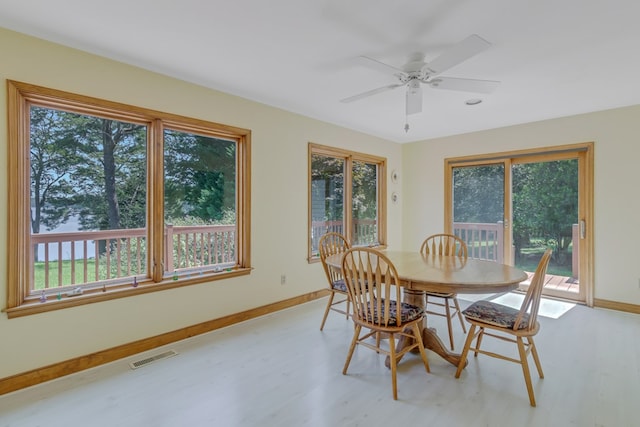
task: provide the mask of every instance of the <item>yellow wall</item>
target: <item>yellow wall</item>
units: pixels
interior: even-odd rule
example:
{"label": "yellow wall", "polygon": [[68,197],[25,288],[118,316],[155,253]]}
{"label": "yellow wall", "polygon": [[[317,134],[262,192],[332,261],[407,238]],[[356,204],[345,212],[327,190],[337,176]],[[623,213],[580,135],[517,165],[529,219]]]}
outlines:
{"label": "yellow wall", "polygon": [[[71,92],[240,127],[252,129],[252,260],[254,271],[248,276],[127,298],[8,320],[5,313],[0,313],[0,378],[98,351],[324,288],[326,280],[318,263],[307,264],[307,142],[340,147],[386,157],[390,169],[401,168],[401,146],[393,143],[229,95],[16,33],[0,29],[0,153],[0,170],[7,170],[6,79],[15,80]],[[389,205],[389,243],[398,247],[401,243],[401,213],[399,205]],[[0,229],[7,230],[7,175],[0,173]],[[6,239],[0,236],[0,271],[6,271],[7,251]],[[0,307],[6,307],[6,275],[0,279]],[[280,285],[280,274],[287,274],[287,284]]]}
{"label": "yellow wall", "polygon": [[638,162],[640,155],[640,106],[629,107],[484,131],[410,144],[403,146],[403,164],[404,182],[403,189],[403,244],[407,249],[419,247],[420,237],[439,231],[444,225],[443,199],[444,195],[444,158],[586,142],[594,142],[594,240],[595,244],[594,259],[594,298],[632,304],[640,304],[640,276],[639,259],[640,229],[637,225],[640,209],[640,169]]}

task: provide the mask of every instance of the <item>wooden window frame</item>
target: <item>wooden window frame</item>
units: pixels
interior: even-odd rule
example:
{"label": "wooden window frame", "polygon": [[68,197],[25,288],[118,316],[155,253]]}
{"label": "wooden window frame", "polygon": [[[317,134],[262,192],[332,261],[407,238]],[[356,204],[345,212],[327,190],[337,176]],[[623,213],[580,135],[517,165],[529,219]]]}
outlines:
{"label": "wooden window frame", "polygon": [[[387,189],[387,158],[313,143],[308,143],[308,200],[307,259],[310,263],[319,261],[319,255],[312,252],[312,240],[311,236],[312,222],[312,155],[321,155],[343,159],[345,163],[344,204],[343,213],[352,212],[352,183],[351,174],[353,162],[358,161],[369,163],[374,163],[378,166],[377,187],[378,213],[377,224],[378,228],[377,247],[385,248],[387,243],[387,203],[386,199]],[[353,228],[353,220],[350,214],[344,216],[344,234],[350,242]]]}
{"label": "wooden window frame", "polygon": [[[7,80],[8,114],[8,249],[8,284],[6,313],[9,318],[17,317],[178,287],[250,274],[251,269],[250,248],[250,174],[251,130],[181,116],[42,87],[31,84]],[[30,109],[32,105],[148,125],[147,152],[147,238],[148,243],[147,264],[147,278],[134,285],[124,284],[106,285],[99,289],[88,289],[83,295],[58,299],[49,294],[45,303],[30,291],[31,262],[30,227],[30,150]],[[196,277],[181,277],[177,280],[163,277],[163,267],[153,260],[161,259],[164,248],[163,236],[164,222],[163,130],[165,126],[236,141],[236,264],[233,268],[220,272],[205,273]]]}

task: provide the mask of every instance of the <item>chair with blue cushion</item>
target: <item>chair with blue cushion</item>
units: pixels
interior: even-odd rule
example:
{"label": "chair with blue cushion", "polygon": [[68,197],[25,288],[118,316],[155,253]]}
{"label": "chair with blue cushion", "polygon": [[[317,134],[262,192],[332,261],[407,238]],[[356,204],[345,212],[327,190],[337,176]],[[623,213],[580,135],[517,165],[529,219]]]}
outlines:
{"label": "chair with blue cushion", "polygon": [[[393,399],[397,400],[397,383],[396,379],[397,363],[407,352],[417,349],[420,353],[426,372],[430,370],[422,339],[422,325],[425,311],[420,307],[402,302],[402,291],[395,266],[385,255],[373,248],[358,247],[348,250],[343,257],[342,269],[352,307],[351,317],[355,325],[354,333],[343,370],[346,375],[356,345],[364,346],[389,357],[392,380]],[[398,350],[396,339],[404,338],[404,346]],[[383,333],[389,339],[382,341],[389,344],[382,346],[380,337]],[[375,287],[367,285],[374,283]],[[369,339],[375,336],[375,340]]]}
{"label": "chair with blue cushion", "polygon": [[[471,325],[463,349],[455,377],[459,377],[465,365],[468,352],[473,350],[475,358],[479,353],[520,364],[522,368],[531,406],[536,406],[535,398],[530,376],[528,361],[528,355],[532,355],[540,378],[544,378],[536,347],[533,338],[538,332],[540,327],[537,317],[541,296],[545,281],[546,272],[552,251],[548,248],[542,256],[519,310],[490,301],[477,301],[462,312],[466,319]],[[480,349],[484,336],[492,337],[517,344],[519,359],[493,352]],[[475,337],[476,339],[475,347],[471,345]]]}
{"label": "chair with blue cushion", "polygon": [[[351,247],[347,240],[342,234],[334,232],[329,232],[320,238],[318,247],[320,257],[328,282],[330,292],[328,301],[321,324],[320,330],[323,330],[328,314],[332,310],[345,315],[348,320],[349,312],[349,300],[346,285],[340,269],[331,266],[326,263],[326,258],[332,255],[346,252]],[[345,311],[341,307],[343,303],[347,303]]]}

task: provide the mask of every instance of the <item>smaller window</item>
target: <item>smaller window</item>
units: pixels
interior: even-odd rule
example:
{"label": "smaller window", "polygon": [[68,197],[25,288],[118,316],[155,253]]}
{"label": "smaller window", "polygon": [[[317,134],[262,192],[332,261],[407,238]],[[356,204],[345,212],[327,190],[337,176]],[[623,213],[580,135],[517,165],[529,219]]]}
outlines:
{"label": "smaller window", "polygon": [[386,159],[382,158],[309,143],[309,235],[308,256],[309,260],[318,258],[318,243],[321,236],[328,232],[336,232],[345,235],[352,245],[382,245],[386,240],[385,214],[386,210],[385,199],[382,195],[386,194],[385,179]]}

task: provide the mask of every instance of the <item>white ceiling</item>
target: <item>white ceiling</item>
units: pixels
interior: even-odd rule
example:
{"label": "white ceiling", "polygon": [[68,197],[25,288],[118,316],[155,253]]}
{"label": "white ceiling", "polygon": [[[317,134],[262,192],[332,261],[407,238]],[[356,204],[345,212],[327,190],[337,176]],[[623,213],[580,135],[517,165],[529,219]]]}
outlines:
{"label": "white ceiling", "polygon": [[[640,104],[640,0],[227,0],[0,0],[0,26],[63,44],[259,102],[397,142],[408,142],[630,105]],[[442,74],[448,76],[502,81],[497,91],[488,95],[424,88],[423,112],[407,117],[411,129],[405,133],[404,92],[402,88],[346,104],[338,100],[397,81],[393,77],[362,65],[356,60],[361,54],[400,68],[413,52],[423,52],[427,62],[473,33],[493,43],[490,48]],[[465,106],[465,99],[482,98],[484,102],[476,106]]]}

